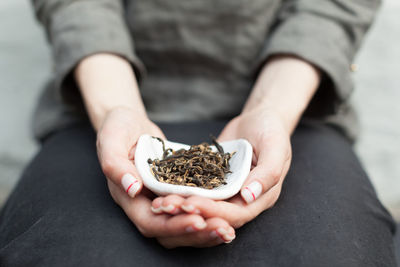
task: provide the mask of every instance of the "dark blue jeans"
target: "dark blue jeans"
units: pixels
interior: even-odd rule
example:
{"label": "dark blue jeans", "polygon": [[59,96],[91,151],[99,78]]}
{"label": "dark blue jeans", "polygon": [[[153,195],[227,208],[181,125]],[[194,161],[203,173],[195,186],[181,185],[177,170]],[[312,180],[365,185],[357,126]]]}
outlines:
{"label": "dark blue jeans", "polygon": [[[26,169],[20,181],[0,214],[0,266],[222,266],[396,266],[393,245],[395,226],[391,217],[379,201],[367,176],[353,152],[348,141],[332,128],[315,122],[303,122],[292,136],[293,152],[292,165],[284,183],[282,194],[274,207],[264,212],[237,231],[237,237],[232,243],[204,249],[189,248],[165,249],[154,240],[143,237],[110,196],[96,156],[95,135],[89,125],[79,125],[57,132],[46,139],[41,150]],[[204,122],[200,123],[160,124],[169,139],[192,144],[207,140],[210,133],[217,135],[225,124],[221,122]]]}

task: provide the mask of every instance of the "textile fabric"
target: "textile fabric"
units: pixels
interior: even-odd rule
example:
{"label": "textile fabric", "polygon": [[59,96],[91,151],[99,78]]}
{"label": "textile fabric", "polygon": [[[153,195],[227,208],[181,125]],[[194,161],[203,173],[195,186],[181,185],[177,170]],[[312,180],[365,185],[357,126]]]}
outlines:
{"label": "textile fabric", "polygon": [[[275,206],[261,214],[255,219],[237,230],[237,237],[232,243],[204,249],[190,248],[164,249],[155,240],[143,237],[111,197],[96,156],[95,135],[90,126],[82,124],[57,132],[46,139],[41,150],[26,169],[20,181],[2,211],[0,217],[0,266],[219,266],[387,266],[396,266],[394,255],[393,236],[395,225],[391,217],[379,201],[369,180],[346,139],[335,130],[320,123],[303,121],[292,136],[293,150],[292,165],[284,183],[282,193]],[[203,122],[199,123],[165,123],[160,125],[168,138],[191,144],[197,144],[207,139],[210,133],[218,135],[225,122]]]}
{"label": "textile fabric", "polygon": [[65,127],[72,122],[81,121],[86,118],[80,94],[74,81],[72,71],[79,61],[92,54],[104,52],[116,54],[130,61],[141,83],[140,88],[150,119],[157,121],[190,121],[220,119],[227,119],[239,114],[261,67],[269,57],[278,54],[288,54],[302,58],[318,67],[324,73],[321,86],[304,115],[337,125],[352,139],[356,136],[357,126],[354,114],[348,102],[353,87],[350,72],[350,66],[363,37],[372,22],[380,1],[376,0],[254,0],[250,1],[238,0],[169,1],[153,0],[140,1],[100,0],[95,1],[81,0],[32,0],[37,16],[44,26],[53,51],[54,65],[54,78],[41,98],[35,117],[35,132],[37,137],[42,138],[53,130]]}

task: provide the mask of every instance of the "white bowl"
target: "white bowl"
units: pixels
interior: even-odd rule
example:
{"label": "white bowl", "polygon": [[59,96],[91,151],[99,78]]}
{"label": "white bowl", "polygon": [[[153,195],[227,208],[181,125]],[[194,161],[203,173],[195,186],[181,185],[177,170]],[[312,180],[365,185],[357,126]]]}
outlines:
{"label": "white bowl", "polygon": [[[195,195],[217,200],[226,199],[231,197],[238,193],[240,189],[247,177],[250,171],[252,155],[252,148],[249,142],[244,139],[233,140],[220,143],[226,153],[236,152],[229,161],[231,173],[226,174],[226,185],[222,185],[213,189],[207,189],[196,187],[176,185],[160,182],[152,175],[147,159],[161,159],[163,154],[162,143],[149,135],[142,135],[138,141],[135,154],[135,164],[145,186],[150,190],[159,196],[163,196],[171,194],[177,194],[183,196],[188,196]],[[189,149],[190,145],[172,142],[165,140],[165,148],[171,148],[174,150],[178,150],[182,148]],[[216,147],[212,146],[213,151],[216,151]]]}

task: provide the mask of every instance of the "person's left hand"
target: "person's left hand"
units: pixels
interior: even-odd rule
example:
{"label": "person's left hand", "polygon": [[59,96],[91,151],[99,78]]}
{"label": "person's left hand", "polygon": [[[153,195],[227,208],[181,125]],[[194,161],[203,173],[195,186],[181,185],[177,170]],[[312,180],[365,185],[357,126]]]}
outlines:
{"label": "person's left hand", "polygon": [[216,201],[201,197],[194,196],[185,198],[174,195],[154,199],[152,203],[152,210],[156,213],[167,213],[163,207],[176,207],[188,213],[200,214],[205,218],[219,217],[227,221],[232,227],[237,228],[253,219],[262,212],[274,205],[280,194],[283,181],[288,171],[291,159],[290,130],[286,128],[282,118],[279,113],[273,110],[264,108],[256,108],[238,116],[228,123],[221,133],[218,139],[220,141],[224,141],[242,138],[247,139],[253,147],[253,153],[252,168],[248,177],[242,188],[240,193],[228,200],[224,201]]}

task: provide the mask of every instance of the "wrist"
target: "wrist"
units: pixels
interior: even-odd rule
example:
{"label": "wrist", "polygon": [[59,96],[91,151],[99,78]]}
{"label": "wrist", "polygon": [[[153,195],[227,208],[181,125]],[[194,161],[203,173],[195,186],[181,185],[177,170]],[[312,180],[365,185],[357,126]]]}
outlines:
{"label": "wrist", "polygon": [[147,113],[140,109],[127,105],[121,105],[103,106],[99,105],[94,108],[87,108],[91,123],[96,131],[97,132],[102,126],[104,122],[111,113],[119,111],[120,112],[122,111],[128,114],[134,118],[148,119]]}
{"label": "wrist", "polygon": [[146,116],[146,112],[140,96],[138,85],[132,68],[129,62],[125,59],[116,55],[103,53],[89,56],[81,61],[75,69],[75,78],[80,89],[88,113],[91,121],[95,129],[99,129],[108,113],[117,108],[127,108],[131,110],[140,117]]}
{"label": "wrist", "polygon": [[247,112],[253,109],[265,109],[273,111],[280,115],[285,125],[291,133],[296,126],[300,118],[318,87],[320,82],[320,71],[313,65],[301,59],[291,56],[282,55],[271,58],[263,68],[255,84],[248,100],[242,112]]}

